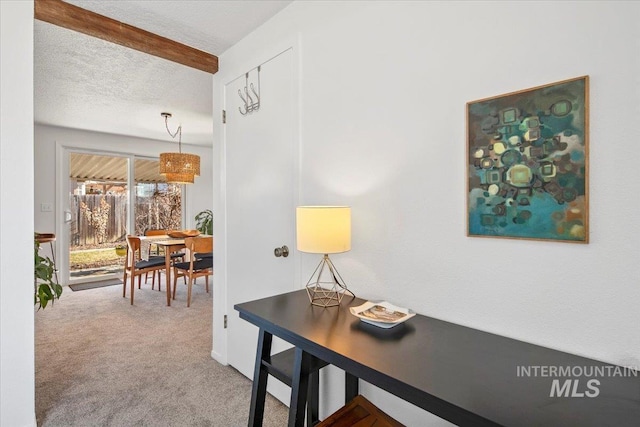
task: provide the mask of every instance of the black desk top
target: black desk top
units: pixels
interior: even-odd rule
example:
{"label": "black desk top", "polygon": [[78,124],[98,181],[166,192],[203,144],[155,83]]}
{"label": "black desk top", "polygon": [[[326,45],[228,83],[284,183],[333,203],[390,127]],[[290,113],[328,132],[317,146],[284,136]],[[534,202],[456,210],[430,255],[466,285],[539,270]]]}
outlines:
{"label": "black desk top", "polygon": [[[382,329],[362,322],[348,311],[347,307],[361,305],[364,300],[345,297],[341,307],[323,308],[310,305],[305,289],[236,305],[240,317],[314,355],[441,417],[459,425],[552,426],[640,426],[640,373],[608,364],[420,315],[390,329]],[[560,376],[564,372],[553,373],[554,369],[569,369],[569,376]],[[554,379],[557,383],[554,396],[550,397]]]}

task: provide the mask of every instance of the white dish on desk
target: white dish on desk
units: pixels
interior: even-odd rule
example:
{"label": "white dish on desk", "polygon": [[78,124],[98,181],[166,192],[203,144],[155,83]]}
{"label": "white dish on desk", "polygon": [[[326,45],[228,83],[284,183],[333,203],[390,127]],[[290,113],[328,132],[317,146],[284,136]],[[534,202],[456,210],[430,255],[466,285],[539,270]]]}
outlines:
{"label": "white dish on desk", "polygon": [[356,307],[350,307],[350,312],[364,322],[382,328],[388,329],[404,322],[414,316],[415,316],[415,313],[406,308],[396,306],[386,301],[376,302],[368,301],[361,305]]}

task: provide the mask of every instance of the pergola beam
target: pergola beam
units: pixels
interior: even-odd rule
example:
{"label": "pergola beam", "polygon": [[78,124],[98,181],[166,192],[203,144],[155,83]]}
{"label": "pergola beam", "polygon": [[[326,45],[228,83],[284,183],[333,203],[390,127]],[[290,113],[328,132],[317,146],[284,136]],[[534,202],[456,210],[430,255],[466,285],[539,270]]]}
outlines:
{"label": "pergola beam", "polygon": [[35,0],[35,18],[56,25],[130,48],[155,56],[213,74],[218,71],[218,60],[216,56],[138,28],[59,0]]}

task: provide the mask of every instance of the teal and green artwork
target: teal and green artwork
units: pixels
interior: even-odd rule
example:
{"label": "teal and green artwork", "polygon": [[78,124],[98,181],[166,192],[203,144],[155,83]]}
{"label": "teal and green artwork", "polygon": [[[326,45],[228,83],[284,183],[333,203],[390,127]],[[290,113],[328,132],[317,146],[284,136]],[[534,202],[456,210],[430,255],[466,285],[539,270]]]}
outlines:
{"label": "teal and green artwork", "polygon": [[587,243],[589,234],[588,217],[588,76],[572,79],[467,103],[468,181],[467,207],[468,213],[468,236],[515,238]]}

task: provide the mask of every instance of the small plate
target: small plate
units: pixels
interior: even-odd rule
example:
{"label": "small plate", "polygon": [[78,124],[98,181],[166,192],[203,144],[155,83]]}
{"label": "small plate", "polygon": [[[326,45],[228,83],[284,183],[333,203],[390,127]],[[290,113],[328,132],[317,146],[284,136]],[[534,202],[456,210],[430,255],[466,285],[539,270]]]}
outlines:
{"label": "small plate", "polygon": [[406,308],[396,306],[386,301],[380,302],[371,302],[369,301],[357,307],[350,307],[351,313],[362,321],[385,329],[391,328],[406,321],[415,315],[415,313]]}

